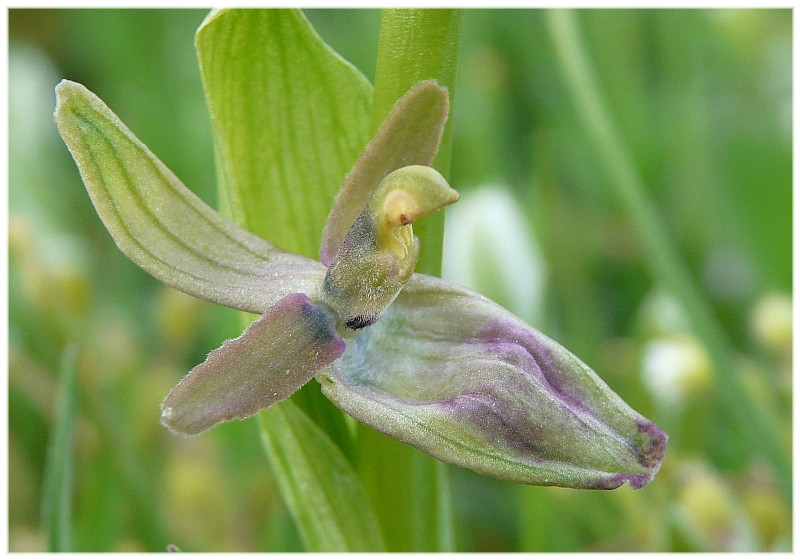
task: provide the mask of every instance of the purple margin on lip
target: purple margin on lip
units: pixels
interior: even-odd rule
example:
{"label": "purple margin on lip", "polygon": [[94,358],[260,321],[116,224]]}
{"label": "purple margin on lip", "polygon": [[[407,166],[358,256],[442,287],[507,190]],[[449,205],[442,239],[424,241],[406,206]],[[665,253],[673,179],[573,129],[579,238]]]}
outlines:
{"label": "purple margin on lip", "polygon": [[636,422],[639,431],[647,436],[649,444],[639,458],[642,465],[648,468],[657,470],[660,466],[664,459],[666,451],[666,447],[668,439],[668,435],[664,432],[654,423],[646,419],[642,419]]}
{"label": "purple margin on lip", "polygon": [[530,425],[520,426],[514,424],[509,418],[514,415],[502,414],[495,409],[494,404],[498,401],[493,386],[486,384],[481,384],[470,388],[469,392],[447,400],[436,402],[437,407],[450,410],[454,415],[472,423],[479,419],[479,426],[484,433],[494,438],[502,439],[503,444],[521,454],[531,454],[535,456],[541,456],[547,452],[535,443],[540,439],[535,428]]}
{"label": "purple margin on lip", "polygon": [[[601,420],[593,409],[588,407],[569,387],[568,379],[562,375],[558,365],[559,359],[544,342],[522,327],[510,321],[497,319],[488,322],[475,342],[487,343],[487,349],[506,360],[517,363],[532,375],[537,376],[549,386],[565,407],[577,414],[590,415]],[[495,411],[491,405],[493,387],[489,386],[475,387],[468,393],[438,404],[462,414],[483,407],[483,428],[489,433],[500,435],[508,446],[518,451],[538,454],[545,450],[537,449],[535,430],[521,430]],[[664,458],[668,437],[657,425],[642,417],[634,420],[639,434],[645,438],[640,447],[632,440],[629,445],[643,467],[653,472],[645,474],[620,473],[599,477],[593,487],[600,489],[615,489],[627,482],[634,489],[641,489],[653,479]],[[490,428],[490,424],[495,424],[495,429]],[[521,362],[531,360],[526,365]]]}
{"label": "purple margin on lip", "polygon": [[643,488],[653,480],[653,474],[641,475],[625,473],[620,473],[597,479],[595,484],[590,485],[590,489],[605,490],[612,490],[618,488],[627,482],[633,490],[637,490]]}

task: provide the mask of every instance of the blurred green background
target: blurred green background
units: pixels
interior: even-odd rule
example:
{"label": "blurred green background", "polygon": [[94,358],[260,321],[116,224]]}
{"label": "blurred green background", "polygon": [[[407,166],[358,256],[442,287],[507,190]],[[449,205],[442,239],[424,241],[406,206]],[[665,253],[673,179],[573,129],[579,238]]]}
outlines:
{"label": "blurred green background", "polygon": [[[163,287],[119,253],[91,206],[75,167],[52,122],[54,87],[63,77],[80,82],[99,95],[185,183],[213,206],[216,198],[211,133],[192,41],[206,10],[24,10],[9,10],[10,193],[9,207],[9,546],[12,551],[47,550],[48,534],[42,515],[48,477],[46,466],[59,410],[59,374],[70,348],[77,348],[77,422],[74,443],[73,502],[68,509],[74,551],[163,551],[169,542],[189,551],[300,551],[304,548],[271,477],[253,420],[228,424],[194,440],[172,437],[158,423],[160,401],[178,379],[224,339],[239,333],[237,314]],[[462,46],[454,102],[454,137],[451,182],[464,196],[447,214],[444,274],[492,297],[580,356],[625,400],[671,435],[666,459],[657,479],[644,490],[586,491],[516,486],[452,467],[457,551],[791,551],[791,509],[769,465],[744,451],[735,431],[724,426],[708,354],[689,326],[684,312],[645,265],[646,251],[623,208],[613,199],[605,169],[576,114],[541,10],[469,10],[464,13]],[[696,284],[735,347],[737,372],[758,410],[776,426],[787,455],[791,452],[792,226],[792,15],[790,10],[597,10],[578,13],[579,28],[623,141]],[[371,79],[374,74],[380,12],[363,10],[306,11],[322,38]]]}

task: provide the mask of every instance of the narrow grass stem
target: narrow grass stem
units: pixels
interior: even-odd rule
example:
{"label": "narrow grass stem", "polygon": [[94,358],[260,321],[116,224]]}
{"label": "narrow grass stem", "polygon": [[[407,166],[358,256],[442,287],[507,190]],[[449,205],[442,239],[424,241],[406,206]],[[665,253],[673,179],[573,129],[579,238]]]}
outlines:
{"label": "narrow grass stem", "polygon": [[44,494],[42,504],[42,521],[47,530],[48,550],[52,552],[68,552],[72,550],[72,505],[74,478],[74,437],[77,420],[78,403],[76,374],[78,354],[76,345],[70,345],[65,349],[60,368],[59,407],[54,432],[49,447],[45,475]]}

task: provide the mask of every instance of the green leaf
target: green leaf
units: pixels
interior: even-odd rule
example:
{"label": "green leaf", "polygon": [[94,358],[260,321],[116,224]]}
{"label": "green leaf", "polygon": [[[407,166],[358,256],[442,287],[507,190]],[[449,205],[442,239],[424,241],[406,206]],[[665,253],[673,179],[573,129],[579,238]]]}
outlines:
{"label": "green leaf", "polygon": [[72,526],[71,522],[74,460],[73,442],[78,413],[77,376],[76,374],[78,354],[77,347],[69,346],[65,350],[60,369],[60,390],[54,435],[51,440],[45,469],[42,504],[42,516],[43,526],[47,529],[48,548],[49,552],[64,552],[72,550]]}
{"label": "green leaf", "polygon": [[301,534],[309,551],[330,552],[382,551],[384,547],[377,522],[366,494],[351,466],[336,445],[290,399],[274,405],[270,410],[260,415],[263,442],[267,450],[278,485],[296,519]]}
{"label": "green leaf", "polygon": [[283,253],[262,239],[225,219],[191,192],[121,121],[98,97],[81,85],[64,80],[58,85],[55,118],[60,133],[76,162],[95,208],[120,249],[135,263],[162,282],[197,297],[242,310],[260,313],[279,299],[292,292],[314,293],[324,277],[324,269],[319,263],[297,255]]}
{"label": "green leaf", "polygon": [[196,45],[215,135],[221,206],[234,220],[285,250],[316,258],[325,221],[341,182],[368,141],[368,124],[372,92],[371,85],[354,67],[342,59],[322,41],[299,10],[225,10],[213,12],[197,31]]}
{"label": "green leaf", "polygon": [[[317,259],[323,227],[338,187],[367,142],[372,89],[366,78],[323,43],[300,10],[224,10],[212,12],[196,32],[196,47],[214,135],[221,212],[240,225],[287,250]],[[309,384],[293,397],[306,411],[315,410],[314,419],[343,447],[351,438],[344,424],[344,416],[321,395],[317,386]]]}

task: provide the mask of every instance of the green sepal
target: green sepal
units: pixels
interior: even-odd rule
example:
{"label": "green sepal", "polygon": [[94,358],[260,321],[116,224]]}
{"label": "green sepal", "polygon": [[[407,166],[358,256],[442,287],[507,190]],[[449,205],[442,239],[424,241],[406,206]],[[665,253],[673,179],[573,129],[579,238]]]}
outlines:
{"label": "green sepal", "polygon": [[57,104],[54,116],[60,133],[76,162],[89,195],[100,217],[120,249],[135,263],[161,282],[202,299],[248,312],[259,313],[289,293],[300,292],[315,295],[326,272],[318,262],[298,255],[285,253],[257,236],[225,219],[188,189],[122,122],[98,97],[80,84],[65,80],[56,87]]}

